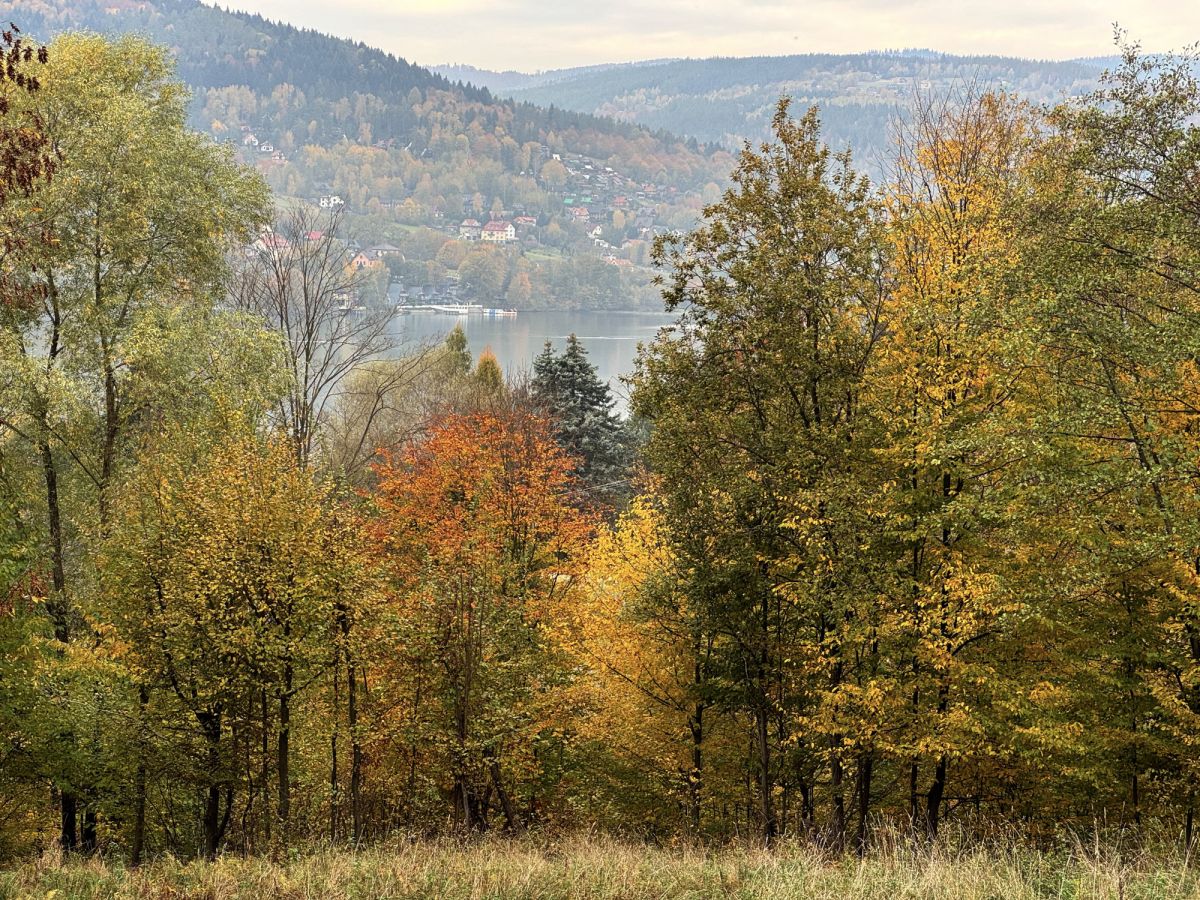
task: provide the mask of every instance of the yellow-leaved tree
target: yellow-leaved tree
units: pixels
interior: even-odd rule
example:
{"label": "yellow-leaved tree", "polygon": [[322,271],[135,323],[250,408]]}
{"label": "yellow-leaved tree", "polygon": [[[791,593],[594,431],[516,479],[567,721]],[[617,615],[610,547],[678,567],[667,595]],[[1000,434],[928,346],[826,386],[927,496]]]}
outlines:
{"label": "yellow-leaved tree", "polygon": [[1002,287],[1015,262],[1011,208],[1030,134],[1029,114],[1021,104],[1000,94],[921,101],[900,141],[896,175],[889,194],[891,224],[888,230],[891,290],[884,341],[870,380],[871,401],[883,426],[877,457],[884,474],[879,502],[887,535],[880,545],[880,588],[885,615],[882,630],[892,666],[883,737],[890,755],[906,764],[909,821],[936,833],[953,765],[962,768],[960,793],[971,796],[979,769],[1001,741],[988,710],[1005,683],[989,654],[989,644],[1000,638],[1012,606],[997,568],[1007,545],[1006,523],[1016,481],[1010,470],[1022,451],[1016,446],[1011,413],[1029,372],[1017,350],[1027,322],[1014,331]]}

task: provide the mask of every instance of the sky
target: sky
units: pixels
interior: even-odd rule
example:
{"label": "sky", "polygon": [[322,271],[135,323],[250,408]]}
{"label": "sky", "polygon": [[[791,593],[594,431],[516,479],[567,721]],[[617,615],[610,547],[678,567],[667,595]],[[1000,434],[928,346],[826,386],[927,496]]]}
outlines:
{"label": "sky", "polygon": [[1114,23],[1118,23],[1148,50],[1170,50],[1200,40],[1200,0],[805,0],[336,0],[219,0],[225,5],[361,41],[425,65],[460,63],[488,69],[525,71],[669,57],[747,56],[818,52],[857,52],[876,49],[925,48],[960,54],[991,54],[1056,59],[1111,54]]}

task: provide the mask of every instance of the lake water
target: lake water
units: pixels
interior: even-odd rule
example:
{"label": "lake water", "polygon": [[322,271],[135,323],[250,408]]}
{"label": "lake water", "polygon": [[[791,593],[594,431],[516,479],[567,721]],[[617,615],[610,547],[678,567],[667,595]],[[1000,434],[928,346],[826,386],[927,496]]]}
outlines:
{"label": "lake water", "polygon": [[394,323],[406,342],[426,342],[443,340],[456,324],[462,324],[475,359],[484,348],[489,347],[509,377],[531,372],[533,362],[548,339],[559,352],[572,332],[579,338],[601,378],[607,380],[622,412],[626,409],[626,389],[619,376],[631,374],[639,343],[651,343],[660,328],[672,324],[676,317],[672,314],[639,312],[554,310],[550,311],[521,311],[515,318],[493,318],[476,315],[458,317],[434,312],[416,311],[396,316]]}

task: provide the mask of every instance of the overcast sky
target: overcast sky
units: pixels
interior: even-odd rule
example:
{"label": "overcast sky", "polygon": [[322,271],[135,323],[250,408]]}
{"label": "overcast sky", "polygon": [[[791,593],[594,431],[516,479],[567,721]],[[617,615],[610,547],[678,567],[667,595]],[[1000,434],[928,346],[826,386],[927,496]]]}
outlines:
{"label": "overcast sky", "polygon": [[1200,0],[335,0],[220,0],[222,4],[366,42],[421,64],[464,63],[484,68],[525,71],[665,57],[742,56],[920,47],[961,54],[997,54],[1059,59],[1110,53],[1114,21],[1150,50],[1175,49],[1200,39]]}

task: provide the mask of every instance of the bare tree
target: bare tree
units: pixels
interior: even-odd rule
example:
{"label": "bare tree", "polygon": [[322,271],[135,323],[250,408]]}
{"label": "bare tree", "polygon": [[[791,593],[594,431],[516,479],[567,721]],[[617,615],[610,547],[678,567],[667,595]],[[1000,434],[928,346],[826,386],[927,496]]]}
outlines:
{"label": "bare tree", "polygon": [[[371,362],[386,360],[371,367],[382,375],[374,381],[368,408],[359,415],[365,430],[372,425],[392,389],[410,379],[423,366],[424,352],[398,355],[399,341],[392,327],[394,308],[389,304],[368,308],[359,303],[360,272],[352,267],[353,256],[342,239],[343,218],[341,212],[299,207],[285,214],[275,231],[264,234],[249,251],[244,265],[236,268],[230,292],[233,304],[259,317],[281,336],[291,384],[275,410],[279,426],[294,446],[298,465],[310,468],[316,446],[334,409],[349,401],[362,406],[361,381],[349,377]],[[365,431],[352,458],[337,460],[343,467],[364,465],[375,448],[367,446]]]}

